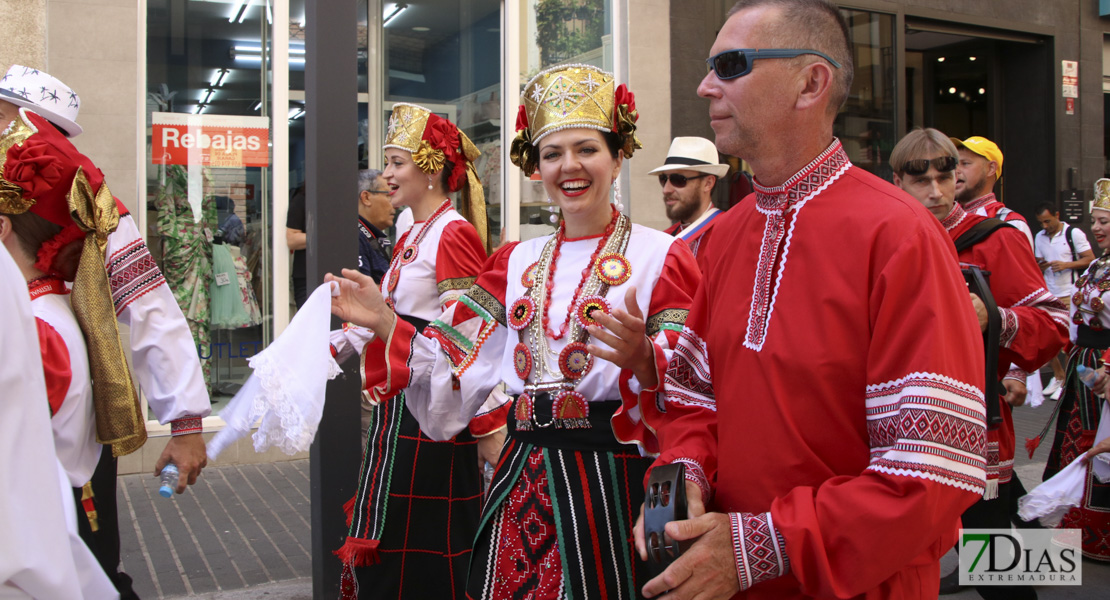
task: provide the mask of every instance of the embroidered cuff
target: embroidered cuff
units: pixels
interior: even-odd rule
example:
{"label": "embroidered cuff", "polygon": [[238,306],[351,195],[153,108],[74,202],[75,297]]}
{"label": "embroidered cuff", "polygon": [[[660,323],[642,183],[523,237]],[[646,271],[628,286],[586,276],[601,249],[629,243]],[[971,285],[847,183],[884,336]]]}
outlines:
{"label": "embroidered cuff", "polygon": [[740,590],[744,591],[758,583],[779,577],[789,572],[789,560],[785,551],[785,542],[780,533],[774,528],[770,512],[757,514],[747,513],[729,513],[733,545]]}
{"label": "embroidered cuff", "polygon": [[671,463],[681,463],[685,464],[685,479],[690,482],[695,484],[701,492],[701,497],[703,504],[708,504],[711,498],[712,491],[708,480],[701,465],[693,459],[689,458],[676,458]]}
{"label": "embroidered cuff", "polygon": [[1011,365],[1011,367],[1004,377],[1004,379],[1012,379],[1020,381],[1024,383],[1028,379],[1029,373],[1019,368],[1015,365]]}
{"label": "embroidered cuff", "polygon": [[1000,347],[1008,348],[1016,336],[1019,328],[1018,319],[1016,314],[1013,310],[999,307],[999,311],[1002,321],[1002,326],[1000,336]]}
{"label": "embroidered cuff", "polygon": [[190,416],[171,421],[171,435],[175,436],[202,433],[202,417]]}

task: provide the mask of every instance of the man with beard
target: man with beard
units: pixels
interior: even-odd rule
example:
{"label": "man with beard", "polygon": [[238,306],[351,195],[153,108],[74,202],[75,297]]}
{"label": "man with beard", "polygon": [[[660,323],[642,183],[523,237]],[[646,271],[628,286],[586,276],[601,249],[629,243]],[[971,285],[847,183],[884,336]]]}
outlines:
{"label": "man with beard", "polygon": [[652,170],[649,174],[657,174],[662,187],[667,217],[675,224],[664,231],[685,240],[696,256],[703,237],[721,212],[711,204],[711,196],[717,180],[727,174],[729,168],[727,164],[719,164],[717,150],[712,141],[698,137],[677,137],[672,142],[664,165]]}
{"label": "man with beard", "polygon": [[1031,248],[1034,244],[1031,230],[1025,218],[998,201],[993,191],[994,185],[1002,176],[1003,155],[997,145],[988,139],[980,136],[973,136],[963,140],[950,138],[959,153],[959,160],[956,170],[956,199],[967,213],[999,219],[1022,231],[1026,236]]}

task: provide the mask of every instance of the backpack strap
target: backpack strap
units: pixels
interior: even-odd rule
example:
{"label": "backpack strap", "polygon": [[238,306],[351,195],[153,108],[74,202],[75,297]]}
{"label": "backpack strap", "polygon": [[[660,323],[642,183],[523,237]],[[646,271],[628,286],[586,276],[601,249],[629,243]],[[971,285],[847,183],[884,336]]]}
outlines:
{"label": "backpack strap", "polygon": [[962,234],[955,241],[955,247],[958,254],[970,248],[986,239],[998,230],[1004,227],[1012,227],[1011,225],[997,218],[989,218],[978,223]]}
{"label": "backpack strap", "polygon": [[[1072,230],[1075,228],[1066,222],[1064,224],[1063,222],[1065,239],[1071,253],[1073,262],[1078,260],[1078,256],[1072,236]],[[1071,281],[1074,284],[1076,277],[1075,269],[1069,269]]]}

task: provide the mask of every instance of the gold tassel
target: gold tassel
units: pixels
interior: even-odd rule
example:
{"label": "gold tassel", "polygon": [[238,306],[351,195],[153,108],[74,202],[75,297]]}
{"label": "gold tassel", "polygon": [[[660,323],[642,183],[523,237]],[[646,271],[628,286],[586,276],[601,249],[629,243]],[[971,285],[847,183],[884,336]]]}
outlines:
{"label": "gold tassel", "polygon": [[106,270],[104,264],[108,235],[116,229],[120,218],[115,200],[104,182],[94,194],[84,172],[79,168],[67,198],[73,221],[87,233],[72,291],[72,306],[87,342],[91,374],[98,443],[112,446],[113,456],[123,456],[140,448],[146,440],[146,430],[137,393],[122,347]]}
{"label": "gold tassel", "polygon": [[466,165],[467,185],[462,189],[461,202],[462,213],[475,228],[488,254],[492,250],[490,237],[488,229],[488,222],[484,191],[474,165],[481,153],[465,133],[460,130],[459,133],[461,150],[466,159]]}

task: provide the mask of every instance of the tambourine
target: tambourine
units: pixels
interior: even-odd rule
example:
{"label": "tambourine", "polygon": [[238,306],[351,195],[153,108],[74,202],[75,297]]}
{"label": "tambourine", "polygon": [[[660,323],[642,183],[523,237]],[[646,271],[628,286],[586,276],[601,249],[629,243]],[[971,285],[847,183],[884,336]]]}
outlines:
{"label": "tambourine", "polygon": [[657,574],[661,573],[682,554],[683,549],[679,542],[672,540],[665,535],[664,528],[668,522],[688,519],[685,479],[685,464],[680,462],[654,468],[651,472],[645,495],[644,506],[644,535],[649,567]]}

